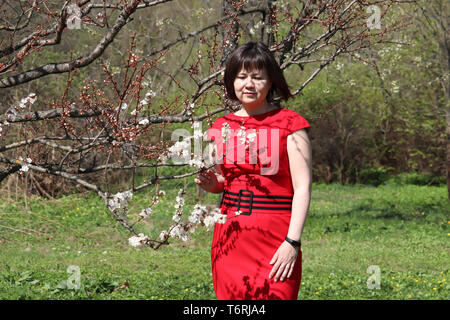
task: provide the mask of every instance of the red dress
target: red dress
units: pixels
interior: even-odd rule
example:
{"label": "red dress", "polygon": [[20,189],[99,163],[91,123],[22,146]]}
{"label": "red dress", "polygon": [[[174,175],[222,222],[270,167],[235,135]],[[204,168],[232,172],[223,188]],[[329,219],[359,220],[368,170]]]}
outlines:
{"label": "red dress", "polygon": [[216,142],[221,169],[225,178],[224,193],[220,209],[227,217],[225,224],[215,223],[211,252],[212,273],[214,288],[218,299],[245,300],[283,299],[296,300],[300,286],[302,266],[302,253],[301,248],[291,278],[276,282],[268,277],[273,266],[269,262],[287,235],[290,222],[293,191],[287,151],[287,136],[293,132],[310,126],[307,120],[294,111],[286,108],[280,108],[253,116],[238,116],[231,113],[217,119],[208,130],[208,137]]}

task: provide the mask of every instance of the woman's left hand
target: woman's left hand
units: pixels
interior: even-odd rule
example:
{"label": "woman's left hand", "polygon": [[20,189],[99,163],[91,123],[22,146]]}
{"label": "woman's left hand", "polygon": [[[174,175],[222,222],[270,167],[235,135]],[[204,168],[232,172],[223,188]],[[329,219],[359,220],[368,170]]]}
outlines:
{"label": "woman's left hand", "polygon": [[276,282],[279,280],[284,281],[287,276],[288,279],[292,275],[297,258],[298,254],[299,248],[294,248],[292,245],[285,241],[284,240],[278,249],[270,262],[271,266],[273,263],[273,267],[269,275],[269,279],[275,276],[274,281]]}

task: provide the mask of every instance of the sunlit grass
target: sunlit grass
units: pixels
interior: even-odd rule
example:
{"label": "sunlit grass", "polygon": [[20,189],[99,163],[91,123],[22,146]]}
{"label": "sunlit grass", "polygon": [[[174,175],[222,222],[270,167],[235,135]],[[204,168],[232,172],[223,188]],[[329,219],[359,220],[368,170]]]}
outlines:
{"label": "sunlit grass", "polygon": [[[135,248],[128,245],[129,232],[120,226],[106,210],[102,201],[91,194],[79,194],[52,200],[33,198],[14,202],[4,200],[0,202],[0,299],[215,299],[211,276],[210,247],[212,233],[201,228],[186,244],[176,240],[156,251],[149,248]],[[446,196],[446,187],[433,187],[410,185],[386,185],[377,187],[360,185],[349,186],[314,184],[310,211],[302,238],[303,270],[299,299],[449,299],[449,293],[449,220],[450,206]],[[138,225],[138,231],[155,236],[170,225],[175,196],[179,189],[166,190],[167,196],[154,209],[154,214],[144,223]],[[138,212],[150,202],[153,193],[136,193],[130,203],[130,219],[137,217]],[[81,286],[78,290],[65,288],[63,284],[72,276],[66,269],[71,265],[79,266]],[[380,270],[379,289],[369,289],[367,281],[372,274],[367,273],[369,266],[376,266]],[[189,184],[186,199],[186,213],[196,204],[196,192],[194,184]],[[220,196],[209,194],[202,203],[216,204]]]}

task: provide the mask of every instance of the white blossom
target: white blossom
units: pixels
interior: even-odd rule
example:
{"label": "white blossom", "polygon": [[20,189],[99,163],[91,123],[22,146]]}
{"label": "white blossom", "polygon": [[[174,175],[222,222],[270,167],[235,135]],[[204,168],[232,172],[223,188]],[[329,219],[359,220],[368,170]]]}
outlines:
{"label": "white blossom", "polygon": [[120,193],[120,192],[114,195],[112,200],[109,200],[108,203],[109,206],[113,211],[126,209],[128,205],[128,200],[132,198],[133,195],[131,191],[126,191],[122,193]]}
{"label": "white blossom", "polygon": [[176,213],[172,218],[173,221],[177,223],[181,222],[181,215],[180,215]]}
{"label": "white blossom", "polygon": [[252,143],[257,135],[258,134],[254,131],[253,131],[247,134],[246,132],[246,128],[244,126],[240,126],[240,128],[238,132],[237,131],[237,136],[241,143],[242,144],[247,148],[248,148],[251,141]]}
{"label": "white blossom", "polygon": [[215,219],[216,217],[216,222],[220,224],[224,224],[225,223],[227,218],[226,215],[222,214],[216,214]]}
{"label": "white blossom", "polygon": [[178,203],[181,207],[182,206],[184,205],[184,201],[185,201],[183,197],[178,196],[176,197],[177,205]]}
{"label": "white blossom", "polygon": [[230,133],[230,125],[226,122],[224,122],[222,126],[221,133],[223,139],[226,140],[228,137]]}
{"label": "white blossom", "polygon": [[184,159],[186,159],[190,158],[190,148],[191,146],[190,137],[186,137],[188,138],[185,138],[181,141],[177,141],[175,144],[168,148],[169,153],[169,157],[180,157]]}
{"label": "white blossom", "polygon": [[8,121],[4,121],[2,125],[2,123],[0,123],[0,137],[2,134],[3,129],[2,126],[6,126],[10,124],[9,123]]}
{"label": "white blossom", "polygon": [[152,208],[146,208],[142,210],[139,214],[140,217],[144,219],[148,217],[152,212]]}
{"label": "white blossom", "polygon": [[30,165],[27,165],[32,163],[32,159],[28,157],[27,157],[25,161],[21,156],[19,156],[18,161],[22,166],[19,171],[26,172],[29,170],[29,166]]}
{"label": "white blossom", "polygon": [[202,156],[196,155],[195,154],[194,159],[189,159],[188,163],[190,166],[194,166],[195,168],[199,169],[204,167],[204,164],[201,157]]}
{"label": "white blossom", "polygon": [[397,83],[398,82],[394,80],[393,82],[392,80],[392,84],[393,90],[392,88],[393,93],[399,93],[399,87]]}
{"label": "white blossom", "polygon": [[189,234],[186,232],[184,223],[180,222],[180,223],[174,226],[171,230],[169,234],[170,237],[174,238],[178,238],[183,241],[185,241],[189,240]]}
{"label": "white blossom", "polygon": [[151,90],[149,90],[145,95],[145,99],[149,100],[148,99],[149,97],[151,98],[156,96],[156,92],[155,92]]}
{"label": "white blossom", "polygon": [[130,245],[134,247],[138,247],[142,245],[143,243],[148,241],[149,240],[150,240],[148,236],[146,236],[142,233],[141,233],[137,236],[133,236],[128,239]]}
{"label": "white blossom", "polygon": [[31,93],[25,98],[21,99],[20,103],[19,104],[19,108],[23,109],[24,108],[28,105],[26,104],[34,104],[35,100],[36,102],[37,97],[35,93]]}
{"label": "white blossom", "polygon": [[161,19],[157,19],[155,25],[156,23],[157,28],[158,27],[161,31],[164,24],[164,20],[163,18]]}
{"label": "white blossom", "polygon": [[139,58],[136,54],[132,53],[131,55],[130,64],[133,64],[137,62]]}
{"label": "white blossom", "polygon": [[146,125],[150,122],[149,121],[146,117],[145,119],[142,119],[139,123],[139,125]]}
{"label": "white blossom", "polygon": [[220,213],[220,209],[218,208],[215,209],[203,219],[203,222],[208,231],[209,230],[216,224],[214,223],[218,223],[222,224],[226,222],[226,215]]}
{"label": "white blossom", "polygon": [[186,111],[187,115],[189,115],[189,116],[193,114],[195,106],[195,104],[193,103],[191,103],[187,106]]}
{"label": "white blossom", "polygon": [[260,29],[263,25],[264,27],[264,23],[263,21],[259,21],[252,27],[251,27],[249,31],[251,35],[254,35],[258,29]]}
{"label": "white blossom", "polygon": [[257,136],[256,132],[252,132],[248,134],[247,137],[250,142],[253,142],[256,136]]}
{"label": "white blossom", "polygon": [[174,206],[176,210],[174,215],[172,219],[173,219],[173,221],[177,222],[177,223],[181,221],[181,215],[183,214],[182,207],[183,207],[185,203],[185,199],[182,196],[182,195],[184,191],[183,189],[180,189],[176,198],[176,203]]}
{"label": "white blossom", "polygon": [[160,233],[159,237],[161,241],[162,241],[166,240],[169,236],[169,233],[165,230],[164,230]]}
{"label": "white blossom", "polygon": [[152,201],[152,205],[155,205],[159,203],[159,199],[158,195],[157,195],[153,197]]}
{"label": "white blossom", "polygon": [[247,129],[243,126],[240,126],[240,128],[238,132],[237,131],[237,136],[240,137],[245,137],[246,132],[245,129]]}
{"label": "white blossom", "polygon": [[206,212],[206,207],[199,204],[194,205],[194,209],[191,213],[188,219],[189,221],[190,222],[194,224],[200,224],[201,222],[202,217]]}
{"label": "white blossom", "polygon": [[208,230],[209,230],[214,226],[216,221],[215,220],[214,216],[208,215],[210,216],[205,217],[203,222],[207,229]]}

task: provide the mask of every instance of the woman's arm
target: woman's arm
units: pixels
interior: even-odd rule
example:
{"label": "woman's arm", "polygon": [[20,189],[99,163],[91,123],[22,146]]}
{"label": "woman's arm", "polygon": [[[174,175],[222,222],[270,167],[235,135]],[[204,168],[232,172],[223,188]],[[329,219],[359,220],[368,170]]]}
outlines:
{"label": "woman's arm", "polygon": [[[292,208],[291,218],[287,236],[293,240],[300,241],[310,202],[312,179],[312,153],[309,139],[306,130],[302,129],[294,132],[287,136],[287,149],[294,193]],[[293,272],[298,253],[299,248],[295,248],[289,243],[284,240],[270,262],[273,266],[268,278],[274,277],[275,283],[279,278],[282,282],[286,277],[289,278]]]}
{"label": "woman's arm", "polygon": [[289,229],[287,236],[294,240],[299,241],[301,238],[307,214],[309,210],[312,186],[312,153],[310,141],[306,130],[302,129],[294,132],[287,137],[287,149],[294,193],[291,219]]}

